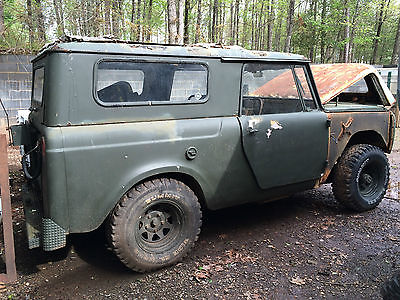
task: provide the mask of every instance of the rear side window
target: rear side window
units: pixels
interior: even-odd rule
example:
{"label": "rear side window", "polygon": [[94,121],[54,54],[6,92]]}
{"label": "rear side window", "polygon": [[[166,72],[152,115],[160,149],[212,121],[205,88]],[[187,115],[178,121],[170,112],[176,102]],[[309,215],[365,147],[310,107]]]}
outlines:
{"label": "rear side window", "polygon": [[33,89],[32,100],[37,102],[40,103],[42,102],[43,95],[44,79],[44,69],[42,66],[41,68],[35,69],[34,72]]}
{"label": "rear side window", "polygon": [[207,67],[201,64],[183,63],[136,62],[124,61],[103,61],[98,64],[97,73],[97,79],[95,85],[96,98],[106,105],[124,105],[150,103],[170,104],[177,103],[200,103],[206,101],[207,93]]}

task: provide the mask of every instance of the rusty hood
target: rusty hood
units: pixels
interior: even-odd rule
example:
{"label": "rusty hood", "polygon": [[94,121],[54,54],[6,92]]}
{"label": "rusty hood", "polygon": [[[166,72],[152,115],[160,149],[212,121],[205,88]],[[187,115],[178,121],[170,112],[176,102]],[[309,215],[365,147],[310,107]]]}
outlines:
{"label": "rusty hood", "polygon": [[387,103],[383,105],[391,105],[396,101],[383,80],[375,68],[370,65],[354,63],[341,64],[328,64],[312,65],[311,67],[314,78],[320,97],[322,104],[326,104],[335,97],[354,84],[369,74],[374,74],[377,78],[385,95]]}

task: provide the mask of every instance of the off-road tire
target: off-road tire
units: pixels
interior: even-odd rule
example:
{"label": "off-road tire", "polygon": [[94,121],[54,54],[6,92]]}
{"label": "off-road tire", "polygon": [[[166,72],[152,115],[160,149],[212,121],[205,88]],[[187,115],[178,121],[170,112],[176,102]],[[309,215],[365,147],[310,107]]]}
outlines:
{"label": "off-road tire", "polygon": [[383,298],[383,300],[396,300],[400,299],[400,272],[396,274],[391,278],[391,279],[385,282],[381,288],[381,294]]}
{"label": "off-road tire", "polygon": [[375,208],[382,200],[386,192],[389,179],[389,164],[386,156],[382,150],[378,147],[366,144],[358,144],[350,147],[344,151],[336,167],[333,178],[333,192],[337,200],[345,206],[353,210],[360,212],[369,210]]}
{"label": "off-road tire", "polygon": [[174,179],[162,178],[144,182],[134,187],[124,196],[116,206],[110,218],[109,225],[109,239],[114,252],[123,263],[131,269],[140,272],[150,271],[171,265],[181,261],[193,246],[200,232],[202,214],[198,200],[194,192],[185,184]]}

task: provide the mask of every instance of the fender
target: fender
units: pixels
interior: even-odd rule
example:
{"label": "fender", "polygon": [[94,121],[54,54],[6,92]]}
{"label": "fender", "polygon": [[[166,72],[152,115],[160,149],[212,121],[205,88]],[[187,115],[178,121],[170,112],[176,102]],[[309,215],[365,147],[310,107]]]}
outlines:
{"label": "fender", "polygon": [[364,143],[374,145],[379,147],[386,152],[390,152],[391,134],[393,123],[391,120],[391,115],[389,111],[383,111],[381,112],[342,112],[328,113],[328,118],[331,119],[330,135],[327,159],[327,166],[323,175],[320,180],[318,185],[322,184],[328,181],[328,178],[332,170],[345,149],[351,145]]}

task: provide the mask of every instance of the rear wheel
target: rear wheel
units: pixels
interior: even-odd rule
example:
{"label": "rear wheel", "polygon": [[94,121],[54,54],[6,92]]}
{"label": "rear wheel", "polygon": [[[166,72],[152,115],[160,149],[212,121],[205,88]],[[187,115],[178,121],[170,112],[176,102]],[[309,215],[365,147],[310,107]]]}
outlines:
{"label": "rear wheel", "polygon": [[109,237],[115,253],[125,265],[134,270],[141,272],[148,271],[171,265],[181,260],[193,246],[200,232],[201,220],[201,212],[199,203],[195,194],[190,188],[181,182],[173,179],[163,178],[145,182],[131,189],[120,201],[114,210],[110,220]]}
{"label": "rear wheel", "polygon": [[353,145],[345,151],[339,161],[334,174],[333,183],[333,191],[336,199],[348,208],[358,211],[364,211],[369,210],[377,206],[381,201],[386,193],[389,177],[389,164],[386,156],[381,149],[375,146],[365,144]]}

